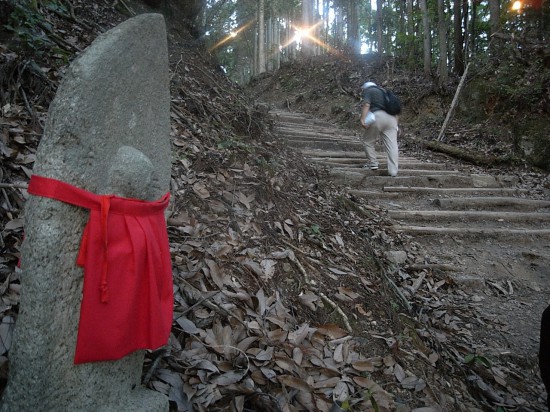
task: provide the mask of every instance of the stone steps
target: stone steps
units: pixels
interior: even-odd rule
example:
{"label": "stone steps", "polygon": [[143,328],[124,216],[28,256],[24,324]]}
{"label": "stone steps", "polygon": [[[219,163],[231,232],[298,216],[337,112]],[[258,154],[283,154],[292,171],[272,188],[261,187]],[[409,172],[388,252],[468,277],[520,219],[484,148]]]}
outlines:
{"label": "stone steps", "polygon": [[390,210],[387,215],[396,220],[411,222],[457,222],[465,224],[472,222],[479,222],[488,221],[492,223],[497,222],[502,225],[513,223],[536,222],[550,222],[550,213],[507,212],[489,211],[477,211],[433,210]]}
{"label": "stone steps", "polygon": [[529,190],[518,187],[519,179],[515,176],[472,173],[456,170],[443,163],[421,161],[414,157],[401,154],[399,174],[396,178],[388,176],[385,154],[382,147],[377,147],[379,170],[362,169],[366,161],[362,143],[359,139],[360,130],[353,132],[341,130],[330,124],[307,115],[279,112],[276,116],[276,129],[289,145],[298,150],[312,162],[329,170],[329,178],[338,184],[347,187],[350,194],[368,198],[371,202],[388,210],[388,216],[395,220],[394,230],[418,236],[450,234],[454,236],[460,235],[532,237],[547,236],[548,232],[543,226],[550,220],[550,200],[531,199]]}
{"label": "stone steps", "polygon": [[[321,165],[324,165],[332,167],[353,168],[362,168],[366,162],[366,158],[332,158],[310,157],[310,160]],[[415,159],[407,158],[401,158],[399,161],[400,168],[411,168],[435,170],[445,170],[449,169],[445,165],[434,163],[430,163],[420,162]],[[387,165],[384,159],[379,158],[379,169],[387,169]]]}

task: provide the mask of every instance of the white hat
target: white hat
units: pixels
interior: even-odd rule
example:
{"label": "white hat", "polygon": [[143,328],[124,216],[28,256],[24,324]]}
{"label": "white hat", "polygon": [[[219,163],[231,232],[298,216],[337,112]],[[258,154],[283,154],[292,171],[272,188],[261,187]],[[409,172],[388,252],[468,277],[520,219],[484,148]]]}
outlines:
{"label": "white hat", "polygon": [[360,87],[363,89],[365,89],[371,87],[376,86],[377,85],[373,82],[369,82],[371,81],[365,83]]}

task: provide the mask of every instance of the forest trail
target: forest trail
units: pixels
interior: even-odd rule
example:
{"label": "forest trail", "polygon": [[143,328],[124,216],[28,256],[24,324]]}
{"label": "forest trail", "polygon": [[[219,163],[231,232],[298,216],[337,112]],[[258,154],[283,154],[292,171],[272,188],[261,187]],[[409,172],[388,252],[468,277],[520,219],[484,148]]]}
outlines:
{"label": "forest trail", "polygon": [[539,190],[521,181],[520,176],[504,174],[487,174],[470,166],[454,162],[421,160],[417,154],[400,153],[399,175],[394,178],[387,175],[385,154],[381,148],[377,148],[381,168],[377,171],[361,169],[366,160],[358,132],[340,130],[334,125],[305,114],[276,110],[272,110],[278,134],[285,139],[288,145],[298,150],[311,161],[328,168],[328,176],[338,185],[346,188],[351,195],[366,197],[369,203],[385,210],[392,224],[393,231],[405,234],[406,238],[420,246],[421,258],[413,262],[401,258],[396,264],[420,270],[443,272],[464,296],[467,304],[477,308],[483,317],[473,320],[472,338],[476,343],[478,354],[501,358],[510,357],[519,363],[535,364],[538,349],[540,316],[548,303],[550,292],[550,200]]}

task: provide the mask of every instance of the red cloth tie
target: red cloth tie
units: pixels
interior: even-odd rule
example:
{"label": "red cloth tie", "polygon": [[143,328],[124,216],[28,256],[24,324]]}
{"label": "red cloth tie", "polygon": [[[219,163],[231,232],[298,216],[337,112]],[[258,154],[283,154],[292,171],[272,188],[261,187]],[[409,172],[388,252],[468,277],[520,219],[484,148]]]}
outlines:
{"label": "red cloth tie", "polygon": [[74,364],[97,361],[117,360],[139,349],[157,349],[167,343],[171,328],[173,312],[173,287],[170,251],[164,213],[169,201],[169,192],[158,200],[152,202],[109,195],[98,195],[54,179],[33,175],[27,188],[30,194],[54,199],[90,210],[90,217],[85,227],[76,264],[84,268],[84,283]]}

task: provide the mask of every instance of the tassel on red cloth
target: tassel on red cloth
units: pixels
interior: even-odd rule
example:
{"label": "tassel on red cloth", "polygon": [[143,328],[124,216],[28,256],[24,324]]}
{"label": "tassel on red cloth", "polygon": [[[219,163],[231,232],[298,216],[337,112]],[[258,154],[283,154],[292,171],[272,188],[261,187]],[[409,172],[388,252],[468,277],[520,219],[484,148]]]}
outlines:
{"label": "tassel on red cloth", "polygon": [[157,349],[167,343],[172,323],[173,299],[171,260],[164,211],[169,201],[169,192],[159,200],[151,202],[108,195],[97,195],[55,179],[32,175],[28,189],[30,194],[54,199],[90,210],[90,216],[84,231],[76,264],[84,267],[84,283],[74,364],[98,361],[117,360],[139,349]]}

